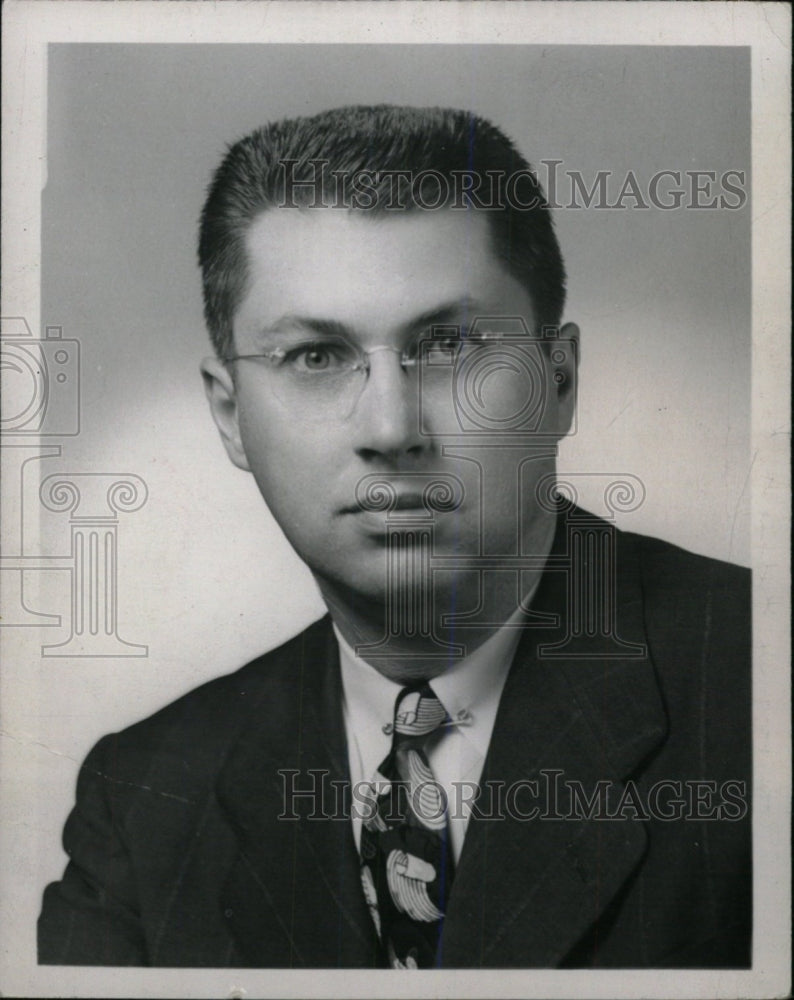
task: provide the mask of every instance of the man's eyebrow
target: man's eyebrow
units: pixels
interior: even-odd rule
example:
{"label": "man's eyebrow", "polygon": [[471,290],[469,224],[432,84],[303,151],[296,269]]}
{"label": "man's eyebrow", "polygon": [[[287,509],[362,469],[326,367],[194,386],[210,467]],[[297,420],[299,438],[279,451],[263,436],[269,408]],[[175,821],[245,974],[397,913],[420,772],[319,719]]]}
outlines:
{"label": "man's eyebrow", "polygon": [[424,329],[437,325],[448,324],[461,319],[467,320],[483,311],[482,307],[474,298],[464,297],[450,301],[421,314],[409,322],[407,326],[412,329]]}
{"label": "man's eyebrow", "polygon": [[349,337],[352,331],[348,326],[337,320],[293,314],[286,314],[260,331],[263,335],[284,333],[298,329],[308,330],[320,336],[331,337]]}
{"label": "man's eyebrow", "polygon": [[[287,313],[260,331],[262,335],[275,335],[293,330],[308,330],[319,336],[349,338],[355,335],[355,330],[340,321],[334,319]],[[483,311],[474,298],[462,297],[442,304],[413,317],[402,325],[404,329],[412,331],[424,330],[435,325],[447,324],[474,316]]]}

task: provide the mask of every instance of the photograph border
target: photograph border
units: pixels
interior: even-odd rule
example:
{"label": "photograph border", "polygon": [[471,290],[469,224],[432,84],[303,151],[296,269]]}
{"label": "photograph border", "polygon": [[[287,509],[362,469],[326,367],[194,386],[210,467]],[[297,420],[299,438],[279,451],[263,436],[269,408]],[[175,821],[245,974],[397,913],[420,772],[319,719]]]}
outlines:
{"label": "photograph border", "polygon": [[[46,162],[46,54],[50,42],[233,43],[277,44],[286,42],[433,43],[750,46],[752,50],[752,245],[753,301],[751,470],[753,579],[754,887],[753,968],[741,970],[576,970],[416,971],[411,974],[349,970],[302,970],[54,968],[36,966],[32,905],[24,890],[36,869],[35,839],[25,833],[31,819],[30,794],[20,782],[27,745],[13,723],[26,698],[25,670],[6,670],[0,683],[2,808],[0,812],[1,906],[0,990],[7,995],[104,997],[331,997],[482,997],[761,997],[786,995],[790,987],[790,855],[791,789],[789,512],[790,384],[790,6],[771,3],[647,3],[640,6],[594,2],[559,4],[392,3],[362,2],[353,5],[291,2],[210,4],[124,0],[111,4],[78,0],[10,0],[4,5],[3,60],[3,317],[25,317],[32,330],[40,330],[41,174],[30,164]],[[4,664],[13,661],[18,643],[13,634],[0,630]]]}

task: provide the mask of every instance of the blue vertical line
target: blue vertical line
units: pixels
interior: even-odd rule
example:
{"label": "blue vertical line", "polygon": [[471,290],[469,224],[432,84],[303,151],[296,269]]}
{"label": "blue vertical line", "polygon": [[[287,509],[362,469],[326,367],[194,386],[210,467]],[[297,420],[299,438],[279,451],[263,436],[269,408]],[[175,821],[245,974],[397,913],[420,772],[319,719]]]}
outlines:
{"label": "blue vertical line", "polygon": [[439,879],[440,899],[443,903],[444,916],[438,923],[438,939],[436,949],[436,956],[435,967],[440,968],[442,964],[443,952],[443,932],[449,900],[448,896],[451,892],[451,877],[448,894],[447,889],[447,880],[448,869],[453,866],[448,864],[448,859],[451,855],[452,847],[450,839],[449,817],[447,817],[447,824],[440,835],[441,845],[441,869]]}

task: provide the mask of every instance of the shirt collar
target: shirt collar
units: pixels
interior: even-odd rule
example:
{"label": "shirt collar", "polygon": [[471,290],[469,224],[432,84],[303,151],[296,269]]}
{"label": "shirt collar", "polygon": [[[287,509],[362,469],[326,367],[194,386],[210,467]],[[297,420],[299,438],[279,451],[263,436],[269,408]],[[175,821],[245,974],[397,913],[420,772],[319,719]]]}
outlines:
{"label": "shirt collar", "polygon": [[[461,720],[459,731],[471,741],[484,757],[487,751],[503,687],[521,635],[524,612],[519,607],[508,621],[472,653],[455,662],[442,674],[432,680],[429,684],[454,722]],[[374,667],[357,655],[334,624],[334,630],[339,643],[343,688],[348,713],[364,731],[359,732],[364,741],[379,738],[384,725],[392,721],[396,698],[404,686],[385,677]]]}

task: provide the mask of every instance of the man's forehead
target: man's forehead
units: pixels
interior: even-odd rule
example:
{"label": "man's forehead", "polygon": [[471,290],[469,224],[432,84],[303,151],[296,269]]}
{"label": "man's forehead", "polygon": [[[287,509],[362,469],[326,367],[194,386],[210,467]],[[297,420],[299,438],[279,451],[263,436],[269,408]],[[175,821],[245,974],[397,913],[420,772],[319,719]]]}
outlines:
{"label": "man's forehead", "polygon": [[447,208],[435,211],[372,211],[331,208],[290,208],[274,207],[264,210],[251,224],[247,232],[246,242],[250,255],[272,261],[273,256],[298,254],[307,260],[333,249],[368,259],[374,256],[398,259],[404,254],[427,259],[436,258],[441,245],[463,258],[467,250],[490,251],[490,233],[485,213],[472,210],[462,211]]}
{"label": "man's forehead", "polygon": [[493,252],[487,217],[481,212],[461,212],[448,209],[432,212],[367,213],[327,208],[301,210],[276,208],[264,212],[251,224],[246,241],[248,260],[248,295],[241,307],[239,319],[247,326],[254,321],[260,328],[283,314],[318,314],[339,319],[353,326],[372,321],[372,310],[398,324],[458,301],[462,312],[469,313],[473,302],[492,312],[498,311],[506,296],[525,313],[530,312],[528,295]]}

